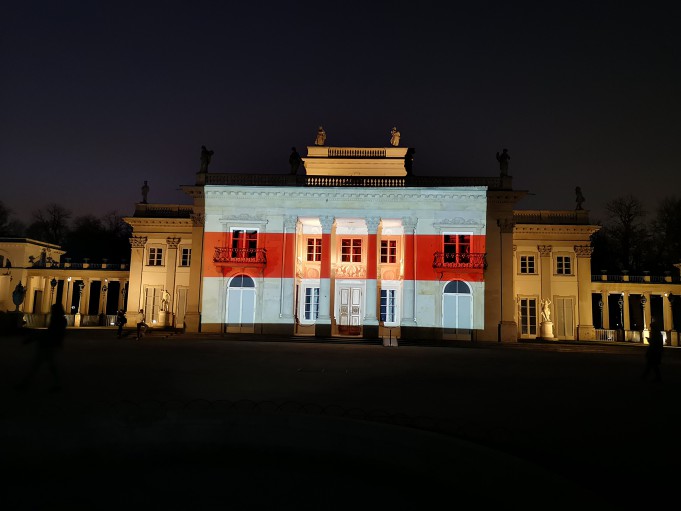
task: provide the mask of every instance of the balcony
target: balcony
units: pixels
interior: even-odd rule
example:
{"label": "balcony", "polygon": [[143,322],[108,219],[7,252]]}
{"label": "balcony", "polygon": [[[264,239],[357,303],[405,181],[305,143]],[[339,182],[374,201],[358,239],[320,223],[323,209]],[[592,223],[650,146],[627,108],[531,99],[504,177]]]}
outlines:
{"label": "balcony", "polygon": [[244,268],[248,267],[255,268],[263,268],[267,265],[266,256],[266,249],[241,248],[219,247],[215,247],[215,251],[213,260],[216,265],[222,267],[239,267]]}
{"label": "balcony", "polygon": [[436,252],[434,255],[433,268],[437,270],[456,270],[460,269],[464,270],[477,269],[486,269],[486,253],[454,253]]}

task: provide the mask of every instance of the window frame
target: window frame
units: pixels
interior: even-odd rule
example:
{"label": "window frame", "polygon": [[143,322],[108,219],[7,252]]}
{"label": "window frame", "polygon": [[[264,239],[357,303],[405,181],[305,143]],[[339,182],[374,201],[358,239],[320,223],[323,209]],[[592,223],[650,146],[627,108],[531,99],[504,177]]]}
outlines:
{"label": "window frame", "polygon": [[[573,276],[574,272],[573,255],[569,253],[554,253],[554,275],[561,276]],[[566,265],[568,270],[566,273]]]}
{"label": "window frame", "polygon": [[[446,231],[441,234],[442,253],[443,255],[443,262],[464,263],[470,262],[470,257],[469,255],[472,251],[473,232],[467,231]],[[454,237],[453,241],[447,239]],[[454,251],[449,247],[454,247]],[[461,238],[467,238],[467,243],[466,240]]]}
{"label": "window frame", "polygon": [[[520,253],[518,256],[518,274],[525,275],[534,275],[538,274],[537,269],[537,255],[533,253]],[[532,271],[523,271],[523,260],[525,257],[528,261],[526,263],[526,268],[530,266],[529,262],[530,258],[531,260]]]}
{"label": "window frame", "polygon": [[[378,296],[379,300],[379,320],[384,326],[391,327],[400,326],[401,322],[401,283],[398,281],[382,281]],[[392,294],[393,302],[392,309],[393,307],[393,321],[386,321],[383,317],[383,310],[384,306],[383,301],[383,297],[384,291],[387,297]]]}
{"label": "window frame", "polygon": [[[538,331],[539,327],[538,317],[539,311],[539,299],[535,296],[518,296],[518,327],[520,337],[525,338],[537,337],[539,335]],[[524,309],[528,311],[527,315],[523,313]],[[533,315],[529,312],[534,311]],[[527,331],[523,330],[527,327]],[[524,302],[528,302],[525,305]]]}
{"label": "window frame", "polygon": [[321,262],[322,258],[322,237],[311,236],[306,238],[306,262]]}
{"label": "window frame", "polygon": [[[342,237],[340,241],[340,261],[344,263],[363,263],[363,239],[360,237]],[[345,252],[346,242],[349,242],[347,254]],[[348,259],[344,259],[347,255]]]}
{"label": "window frame", "polygon": [[[319,305],[321,290],[321,281],[318,279],[303,279],[300,283],[299,289],[298,320],[301,325],[312,325],[316,324],[319,314]],[[310,308],[308,311],[308,304]]]}
{"label": "window frame", "polygon": [[164,261],[165,253],[163,247],[159,246],[149,246],[147,249],[146,266],[152,266],[156,267],[165,265],[165,259]]}
{"label": "window frame", "polygon": [[179,267],[191,267],[191,254],[192,250],[191,247],[180,247]]}
{"label": "window frame", "polygon": [[[380,239],[380,245],[379,249],[380,253],[380,257],[379,259],[381,264],[396,264],[398,260],[397,258],[398,248],[398,239]],[[384,251],[384,244],[386,245]]]}

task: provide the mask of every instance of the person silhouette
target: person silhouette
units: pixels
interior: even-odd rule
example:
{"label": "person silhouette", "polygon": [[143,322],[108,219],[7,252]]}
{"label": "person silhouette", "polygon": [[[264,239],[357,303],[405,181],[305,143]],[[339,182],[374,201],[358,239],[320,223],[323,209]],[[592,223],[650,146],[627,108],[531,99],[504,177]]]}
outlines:
{"label": "person silhouette", "polygon": [[291,175],[296,175],[302,161],[301,158],[295,147],[290,148],[292,151],[289,158],[289,162],[291,167],[290,172]]}
{"label": "person silhouette", "polygon": [[56,303],[51,306],[49,323],[46,331],[41,331],[27,337],[23,344],[34,342],[36,343],[35,354],[31,365],[24,379],[16,386],[17,390],[24,390],[31,384],[38,371],[43,364],[47,365],[52,376],[53,384],[50,390],[57,391],[61,389],[60,381],[55,361],[55,351],[62,347],[67,325],[67,321],[65,315],[65,311],[61,303]]}
{"label": "person silhouette", "polygon": [[127,323],[127,319],[123,310],[118,310],[117,315],[116,324],[118,328],[117,333],[118,338],[122,338],[123,328],[126,323]]}
{"label": "person silhouette", "polygon": [[663,344],[662,331],[658,321],[653,319],[650,326],[650,332],[648,340],[648,346],[645,354],[646,362],[645,368],[642,375],[642,379],[646,381],[651,373],[654,375],[654,381],[661,381],[661,375],[660,368],[663,351]]}

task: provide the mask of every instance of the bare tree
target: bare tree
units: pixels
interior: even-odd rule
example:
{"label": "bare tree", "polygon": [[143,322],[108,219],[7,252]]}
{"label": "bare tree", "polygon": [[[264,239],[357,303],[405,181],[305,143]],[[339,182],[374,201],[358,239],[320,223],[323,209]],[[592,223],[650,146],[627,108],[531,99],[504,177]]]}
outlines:
{"label": "bare tree", "polygon": [[68,221],[71,218],[72,212],[59,205],[53,203],[48,205],[44,210],[38,210],[33,213],[33,222],[27,227],[27,235],[32,238],[51,243],[62,245],[64,242],[69,231]]}
{"label": "bare tree", "polygon": [[644,249],[649,238],[648,232],[644,224],[647,213],[640,199],[632,195],[619,197],[607,202],[605,208],[608,213],[606,228],[608,239],[615,248],[613,253],[621,269],[642,270],[644,259]]}

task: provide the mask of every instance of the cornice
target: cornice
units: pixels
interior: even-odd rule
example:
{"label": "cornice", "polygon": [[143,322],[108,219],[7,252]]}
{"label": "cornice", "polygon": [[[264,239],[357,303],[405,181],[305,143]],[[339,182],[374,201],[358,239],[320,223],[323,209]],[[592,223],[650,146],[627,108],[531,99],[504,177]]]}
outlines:
{"label": "cornice", "polygon": [[411,192],[407,190],[386,189],[380,192],[365,190],[344,190],[325,191],[320,189],[290,190],[252,190],[243,188],[238,190],[226,190],[214,189],[206,190],[205,194],[206,198],[241,198],[246,199],[261,198],[265,199],[288,198],[296,200],[309,200],[320,199],[332,201],[345,201],[352,200],[364,202],[368,201],[375,202],[387,202],[391,203],[402,200],[427,201],[438,200],[442,201],[453,200],[461,200],[481,202],[487,201],[486,193],[482,189],[478,194],[465,191],[427,191]]}

